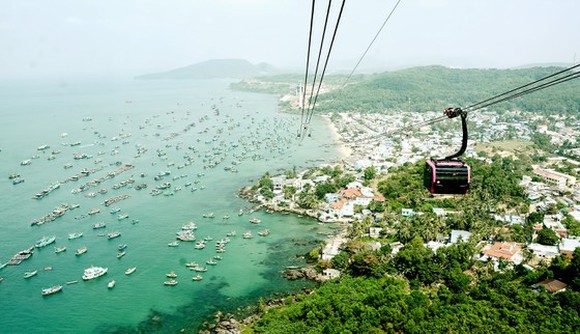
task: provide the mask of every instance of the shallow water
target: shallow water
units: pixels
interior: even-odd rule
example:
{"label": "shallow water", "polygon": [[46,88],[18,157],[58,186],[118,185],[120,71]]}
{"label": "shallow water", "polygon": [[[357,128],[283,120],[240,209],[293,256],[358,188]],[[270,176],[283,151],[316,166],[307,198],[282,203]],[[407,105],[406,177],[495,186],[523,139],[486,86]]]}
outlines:
{"label": "shallow water", "polygon": [[[329,229],[312,220],[291,215],[270,214],[260,211],[248,214],[251,204],[237,197],[239,188],[252,184],[267,171],[273,174],[282,169],[302,168],[337,159],[330,132],[323,120],[313,119],[313,136],[300,144],[295,135],[299,122],[296,116],[279,113],[276,96],[229,91],[227,81],[128,81],[2,84],[0,94],[0,263],[6,263],[16,252],[32,245],[43,236],[56,236],[56,243],[35,251],[35,255],[18,266],[8,266],[0,271],[0,333],[149,331],[172,332],[184,328],[196,328],[217,310],[233,309],[274,293],[300,289],[309,283],[285,281],[279,272],[289,265],[303,264],[296,255],[312,249]],[[224,238],[229,231],[236,231],[217,265],[208,265],[202,281],[192,281],[193,273],[184,264],[193,261],[203,264],[215,255],[215,241]],[[213,238],[203,250],[194,249],[194,242],[167,247],[181,226],[191,221],[197,222],[196,239]],[[38,226],[29,225],[33,220],[48,214],[62,203],[81,204],[78,209],[66,211],[65,216]],[[84,283],[81,278],[84,269],[92,265],[110,268],[105,276]],[[134,167],[81,192],[70,192],[103,177],[127,163]],[[150,191],[163,182],[170,182],[173,195],[151,196]],[[61,187],[39,200],[31,197],[55,182],[61,182]],[[45,297],[40,295],[41,289],[57,284],[64,285],[63,292]],[[179,284],[172,287],[163,285],[168,271],[177,272]],[[84,169],[101,169],[76,181],[62,182]],[[107,208],[104,200],[124,194],[130,197]],[[128,244],[126,256],[116,259],[117,246],[120,242]],[[7,177],[18,172],[26,181],[15,186]],[[121,237],[110,241],[98,233],[120,231]],[[66,238],[71,232],[83,232],[83,237],[71,241]],[[92,223],[107,222],[107,229],[92,230]],[[23,273],[32,270],[40,270],[35,277],[24,279]],[[133,179],[134,183],[114,190],[113,185]],[[88,248],[86,255],[74,256],[75,250],[84,246]],[[139,269],[127,277],[123,271],[134,266]],[[254,239],[242,239],[242,232],[253,232]],[[55,254],[55,247],[67,246],[67,252]],[[260,237],[257,232],[269,228],[270,236]],[[130,217],[119,222],[116,215],[127,213]],[[158,173],[171,172],[161,180],[154,179]],[[147,189],[135,190],[134,185],[147,183]],[[108,290],[107,282],[116,279],[116,287]],[[262,220],[260,224],[248,223],[253,216]],[[74,154],[84,154],[89,158],[74,160]],[[108,213],[114,207],[122,208],[118,214]],[[96,215],[88,215],[88,210],[101,209]],[[31,159],[30,165],[21,166],[20,161]],[[38,151],[40,145],[49,145],[50,149]],[[216,218],[202,218],[212,211]],[[215,169],[203,167],[216,162]],[[237,215],[240,208],[247,212],[241,216]],[[76,279],[78,284],[65,285]],[[53,270],[41,270],[49,265]]]}

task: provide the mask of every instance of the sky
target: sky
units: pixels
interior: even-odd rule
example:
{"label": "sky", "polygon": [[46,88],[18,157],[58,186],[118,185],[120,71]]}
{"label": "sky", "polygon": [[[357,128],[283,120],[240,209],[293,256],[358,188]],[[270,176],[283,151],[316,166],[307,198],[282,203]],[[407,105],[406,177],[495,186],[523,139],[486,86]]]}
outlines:
{"label": "sky", "polygon": [[[279,68],[304,72],[312,0],[49,0],[0,0],[0,78],[19,78],[112,75],[129,76],[169,70],[212,59],[239,58],[255,63],[265,62]],[[385,70],[411,66],[439,64],[452,67],[507,68],[531,64],[580,62],[580,0],[402,0],[357,70],[361,72]],[[352,70],[398,0],[347,0],[344,9],[328,65],[327,73]],[[317,56],[328,0],[317,0],[314,19],[313,58]],[[341,1],[335,0],[332,4],[326,43],[329,42]]]}

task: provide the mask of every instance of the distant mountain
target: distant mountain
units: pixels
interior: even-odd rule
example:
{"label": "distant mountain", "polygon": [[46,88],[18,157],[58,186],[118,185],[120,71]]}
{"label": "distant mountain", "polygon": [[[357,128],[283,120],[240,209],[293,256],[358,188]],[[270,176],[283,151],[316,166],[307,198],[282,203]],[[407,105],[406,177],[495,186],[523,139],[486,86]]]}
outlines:
{"label": "distant mountain", "polygon": [[254,65],[247,61],[242,59],[214,59],[165,72],[142,75],[135,78],[138,79],[207,79],[224,78],[245,79],[258,76],[271,75],[277,73],[274,67],[265,63]]}

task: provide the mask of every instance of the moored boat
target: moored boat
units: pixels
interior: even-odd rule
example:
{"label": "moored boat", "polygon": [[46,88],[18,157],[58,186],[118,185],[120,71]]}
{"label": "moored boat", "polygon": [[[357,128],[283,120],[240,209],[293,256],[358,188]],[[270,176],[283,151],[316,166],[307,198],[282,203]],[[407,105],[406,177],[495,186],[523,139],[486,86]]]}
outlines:
{"label": "moored boat", "polygon": [[67,248],[64,246],[62,247],[55,247],[55,252],[56,254],[66,251]]}
{"label": "moored boat", "polygon": [[68,238],[70,240],[76,239],[79,238],[83,236],[83,233],[81,232],[75,232],[73,233],[69,233]]}
{"label": "moored boat", "polygon": [[93,215],[99,213],[100,211],[100,209],[98,208],[97,208],[90,210],[88,213],[89,215]]}
{"label": "moored boat", "polygon": [[126,253],[125,251],[121,251],[123,252],[118,252],[116,257],[118,258],[116,259],[119,259],[127,254]]}
{"label": "moored boat", "polygon": [[56,238],[55,236],[50,237],[46,237],[46,236],[36,242],[35,245],[36,248],[41,248],[49,245],[55,242]]}
{"label": "moored boat", "polygon": [[118,246],[118,250],[120,250],[120,251],[125,249],[125,247],[126,249],[128,245],[126,244],[119,244]]}
{"label": "moored boat", "polygon": [[111,289],[115,286],[116,282],[115,280],[111,280],[110,282],[109,280],[108,287],[110,289]]}
{"label": "moored boat", "polygon": [[37,270],[33,271],[25,272],[24,277],[26,279],[27,279],[36,275],[37,275],[38,271]]}
{"label": "moored boat", "polygon": [[172,271],[168,273],[167,272],[166,277],[171,278],[176,278],[177,276],[178,275],[174,272]]}
{"label": "moored boat", "polygon": [[125,272],[125,275],[130,275],[136,271],[137,267],[132,267],[128,268]]}
{"label": "moored boat", "polygon": [[178,284],[178,281],[173,279],[167,281],[166,282],[165,280],[164,285],[170,286],[174,286]]}
{"label": "moored boat", "polygon": [[60,285],[56,285],[49,288],[42,289],[41,292],[42,296],[46,296],[51,295],[58,292],[61,292],[63,288],[64,287]]}
{"label": "moored boat", "polygon": [[118,237],[121,236],[121,233],[116,231],[117,232],[112,232],[108,234],[107,235],[108,239],[113,239]]}
{"label": "moored boat", "polygon": [[257,218],[253,218],[248,221],[254,224],[258,224],[262,221],[261,220]]}
{"label": "moored boat", "polygon": [[105,228],[106,227],[106,223],[102,222],[98,223],[93,224],[92,228],[95,229]]}
{"label": "moored boat", "polygon": [[77,249],[77,251],[75,253],[76,256],[82,255],[82,254],[86,253],[88,249],[86,248],[88,247],[82,247],[84,248]]}
{"label": "moored boat", "polygon": [[178,241],[175,241],[168,243],[168,246],[171,247],[175,247],[179,246],[179,242]]}
{"label": "moored boat", "polygon": [[197,275],[193,277],[192,280],[199,281],[203,279],[203,277],[199,275]]}
{"label": "moored boat", "polygon": [[84,281],[94,279],[104,275],[108,272],[108,268],[99,267],[93,266],[91,266],[91,267],[84,270],[84,273],[82,277]]}

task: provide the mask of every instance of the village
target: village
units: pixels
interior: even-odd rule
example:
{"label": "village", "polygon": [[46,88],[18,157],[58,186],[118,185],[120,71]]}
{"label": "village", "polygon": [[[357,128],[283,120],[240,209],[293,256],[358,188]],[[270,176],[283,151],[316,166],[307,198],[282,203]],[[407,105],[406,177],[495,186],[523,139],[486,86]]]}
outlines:
{"label": "village", "polygon": [[[325,115],[334,131],[343,159],[337,163],[303,171],[272,176],[267,184],[271,191],[256,191],[246,195],[253,201],[270,210],[292,212],[316,218],[322,224],[336,223],[340,232],[328,239],[319,254],[319,261],[327,263],[340,252],[349,239],[349,231],[357,221],[372,221],[365,233],[368,247],[376,250],[384,246],[380,240],[384,230],[396,231],[383,225],[381,212],[374,211],[372,203],[382,203],[386,199],[376,188],[375,177],[388,178],[391,169],[400,167],[407,163],[416,163],[431,157],[443,157],[455,151],[462,143],[459,122],[422,126],[409,131],[396,132],[410,124],[420,124],[439,115],[435,112],[407,114],[388,113],[382,114],[343,113]],[[488,212],[503,229],[528,224],[528,215],[541,211],[543,220],[533,223],[533,237],[525,243],[492,240],[476,240],[479,253],[473,256],[478,260],[491,263],[496,271],[522,264],[529,271],[540,265],[548,265],[560,253],[571,258],[575,249],[580,246],[580,238],[576,229],[571,232],[563,222],[580,222],[580,187],[575,177],[580,171],[580,148],[565,150],[565,156],[552,155],[533,163],[530,174],[524,176],[519,184],[525,191],[529,207],[528,212],[499,214],[495,212]],[[536,132],[549,136],[552,145],[576,147],[580,128],[578,120],[571,124],[563,119],[513,112],[498,113],[486,111],[469,116],[469,145],[465,156],[489,163],[494,155],[518,159],[518,154],[532,146],[531,138]],[[332,173],[339,174],[348,181],[343,188],[323,194],[323,199],[313,204],[305,194],[312,193],[330,178]],[[470,239],[471,231],[451,230],[450,234],[428,242],[424,245],[433,250]],[[538,242],[538,233],[543,229],[553,230],[559,239],[551,245]],[[397,219],[403,220],[423,213],[409,206],[400,210]],[[551,292],[565,289],[565,283],[552,279],[542,283]],[[341,271],[327,267],[317,278],[322,279],[337,278]],[[393,257],[405,245],[398,241],[389,243]],[[449,212],[442,208],[433,208],[433,213],[444,218]]]}

